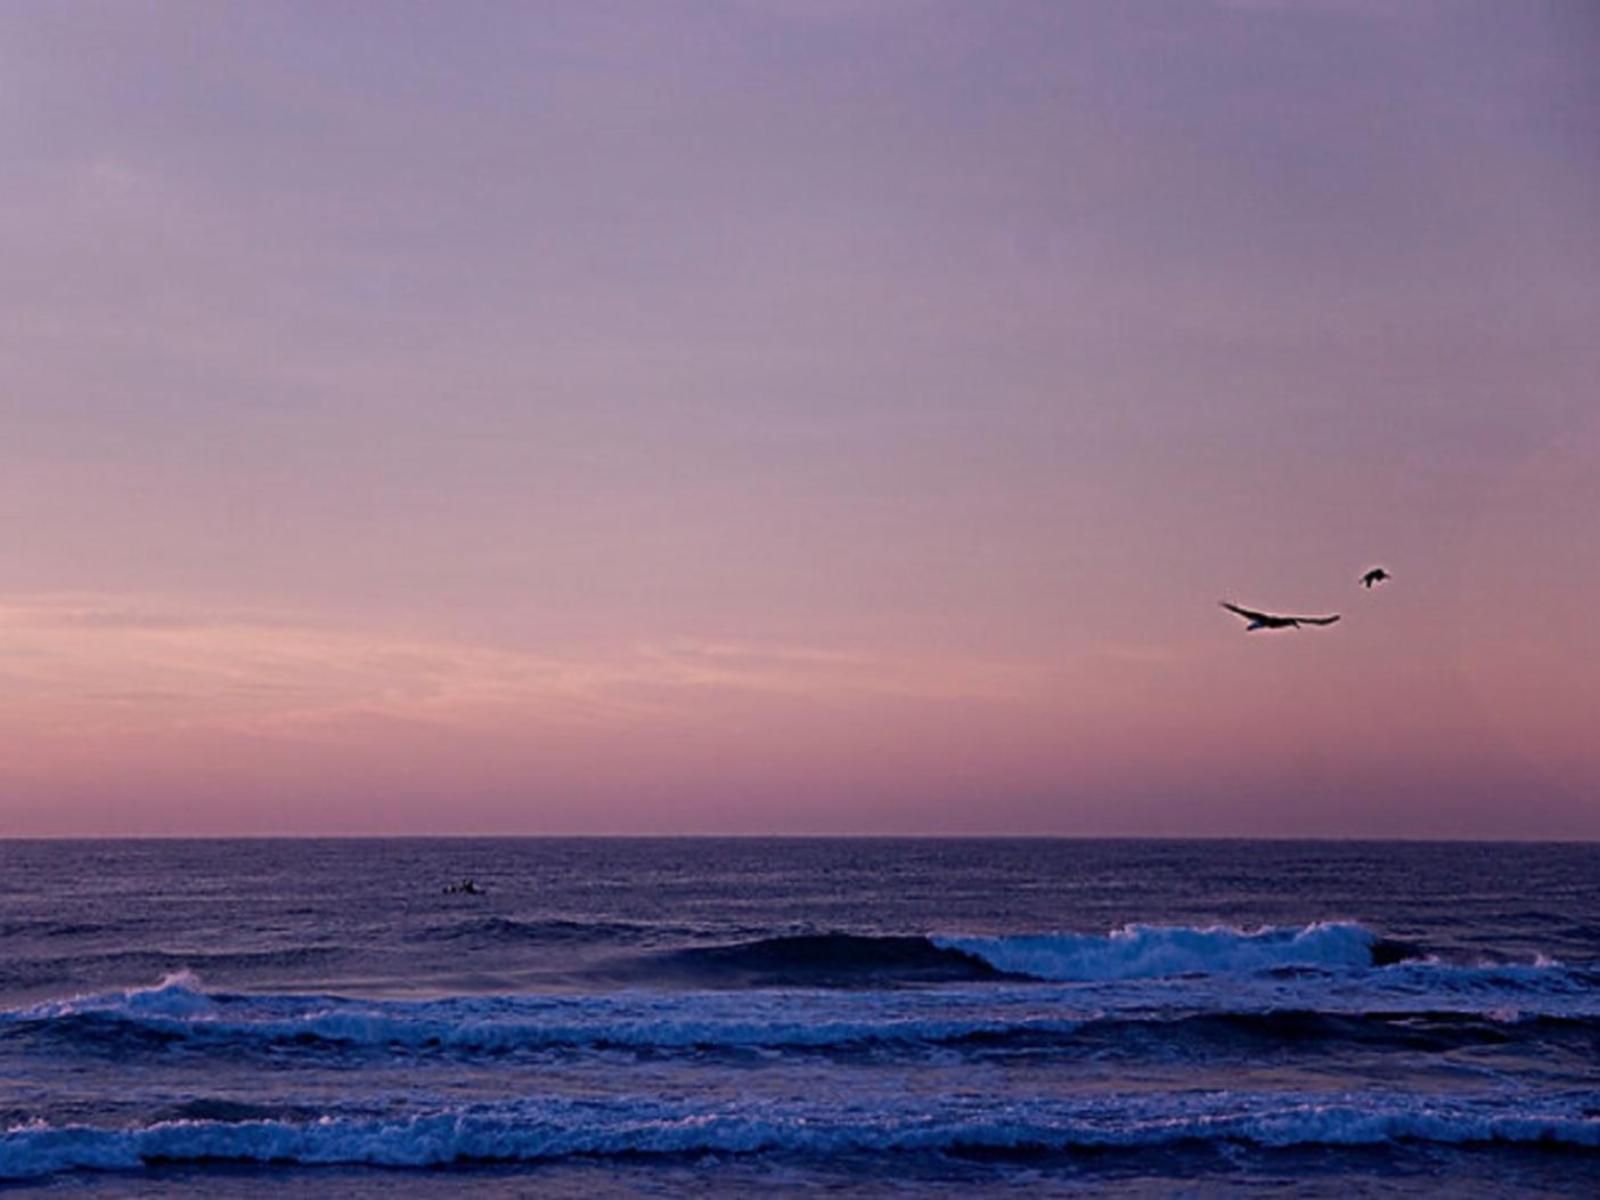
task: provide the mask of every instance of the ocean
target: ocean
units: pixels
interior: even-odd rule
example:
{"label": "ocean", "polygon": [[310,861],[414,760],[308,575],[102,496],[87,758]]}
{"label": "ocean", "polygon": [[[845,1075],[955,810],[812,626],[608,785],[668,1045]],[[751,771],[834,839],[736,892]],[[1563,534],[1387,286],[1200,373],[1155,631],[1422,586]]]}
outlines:
{"label": "ocean", "polygon": [[702,839],[0,841],[0,1191],[107,1196],[680,1196],[807,1195],[1592,1196],[1600,1194],[1600,846],[1567,844],[926,839]]}

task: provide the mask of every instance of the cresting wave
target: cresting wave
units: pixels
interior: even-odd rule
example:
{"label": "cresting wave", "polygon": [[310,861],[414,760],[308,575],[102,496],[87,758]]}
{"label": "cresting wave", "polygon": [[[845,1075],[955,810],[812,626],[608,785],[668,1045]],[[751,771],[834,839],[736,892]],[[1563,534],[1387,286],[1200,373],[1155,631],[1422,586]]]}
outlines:
{"label": "cresting wave", "polygon": [[982,955],[922,936],[871,936],[833,933],[765,938],[747,942],[676,950],[639,964],[680,982],[713,986],[857,986],[906,982],[931,983],[1015,979],[1027,976],[1001,970]]}
{"label": "cresting wave", "polygon": [[179,1047],[232,1055],[267,1054],[281,1063],[287,1050],[311,1056],[374,1053],[390,1059],[407,1053],[468,1058],[550,1050],[633,1050],[650,1054],[762,1051],[846,1052],[878,1048],[914,1053],[921,1049],[975,1047],[1051,1053],[1159,1057],[1164,1044],[1174,1053],[1247,1053],[1265,1046],[1331,1053],[1353,1047],[1391,1047],[1440,1053],[1465,1047],[1520,1042],[1549,1049],[1563,1044],[1581,1052],[1600,1034],[1600,1017],[1466,1013],[1445,1011],[1319,1012],[1311,1009],[1107,1016],[986,1015],[975,1013],[874,1018],[872,1014],[828,1014],[815,1019],[766,1011],[743,1016],[688,1011],[654,1020],[627,1013],[576,1012],[491,1018],[467,1013],[454,1020],[447,1011],[374,1010],[329,1000],[298,1015],[214,1014],[191,1019],[88,1012],[10,1023],[7,1034],[121,1055]]}
{"label": "cresting wave", "polygon": [[879,1047],[915,1054],[927,1047],[975,1046],[1071,1053],[1151,1053],[1153,1047],[1241,1049],[1267,1042],[1320,1051],[1356,1045],[1445,1048],[1516,1041],[1548,1047],[1594,1037],[1600,1029],[1600,977],[1558,965],[1477,968],[1405,963],[1336,976],[1300,973],[1076,983],[984,982],[924,988],[629,990],[597,994],[533,993],[402,999],[207,992],[191,974],[171,977],[156,987],[44,1003],[0,1013],[0,1041],[13,1048],[102,1054],[163,1053],[174,1047],[208,1054],[401,1055],[492,1056],[550,1050],[619,1048],[654,1053],[750,1050],[854,1052]]}
{"label": "cresting wave", "polygon": [[933,937],[935,946],[972,955],[999,972],[1043,980],[1084,981],[1154,978],[1196,974],[1234,974],[1289,968],[1344,969],[1384,966],[1422,956],[1419,947],[1380,937],[1355,922],[1319,922],[1300,927],[1269,927],[1251,931],[1222,926],[1207,927],[1128,925],[1103,936],[1071,933],[1002,937]]}
{"label": "cresting wave", "polygon": [[950,935],[916,936],[870,936],[839,933],[765,938],[747,942],[679,950],[645,960],[663,976],[708,986],[839,986],[991,980],[1100,981],[1246,973],[1287,969],[1343,970],[1386,966],[1423,956],[1419,947],[1382,937],[1354,922],[1319,922],[1308,925],[1244,930],[1222,926],[1206,927],[1130,925],[1102,935],[1066,933],[996,937]]}
{"label": "cresting wave", "polygon": [[931,1111],[880,1100],[875,1106],[757,1102],[709,1111],[652,1100],[527,1100],[401,1117],[332,1115],[313,1118],[179,1119],[126,1129],[33,1123],[13,1127],[0,1136],[0,1179],[28,1179],[74,1170],[129,1170],[155,1164],[222,1163],[434,1167],[454,1164],[545,1161],[573,1157],[926,1152],[993,1157],[1081,1150],[1145,1150],[1199,1143],[1235,1144],[1264,1148],[1381,1146],[1404,1142],[1446,1145],[1519,1144],[1586,1152],[1600,1150],[1600,1118],[1576,1097],[1547,1098],[1536,1108],[1511,1100],[1437,1096],[1409,1101],[1390,1095],[1188,1094],[1161,1096],[1132,1094],[1090,1101],[998,1102],[993,1097],[969,1096]]}

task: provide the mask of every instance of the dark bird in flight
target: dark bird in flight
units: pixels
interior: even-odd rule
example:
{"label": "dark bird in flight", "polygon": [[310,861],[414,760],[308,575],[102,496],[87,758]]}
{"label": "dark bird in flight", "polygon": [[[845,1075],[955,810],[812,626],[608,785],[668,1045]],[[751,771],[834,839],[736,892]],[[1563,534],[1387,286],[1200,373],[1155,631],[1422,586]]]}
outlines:
{"label": "dark bird in flight", "polygon": [[1361,578],[1360,582],[1370,590],[1374,585],[1392,577],[1382,566],[1369,569]]}
{"label": "dark bird in flight", "polygon": [[1262,629],[1298,628],[1302,625],[1311,625],[1324,626],[1332,624],[1340,619],[1338,614],[1316,617],[1273,615],[1244,608],[1228,602],[1220,602],[1222,607],[1244,618],[1249,622],[1245,632],[1250,632]]}

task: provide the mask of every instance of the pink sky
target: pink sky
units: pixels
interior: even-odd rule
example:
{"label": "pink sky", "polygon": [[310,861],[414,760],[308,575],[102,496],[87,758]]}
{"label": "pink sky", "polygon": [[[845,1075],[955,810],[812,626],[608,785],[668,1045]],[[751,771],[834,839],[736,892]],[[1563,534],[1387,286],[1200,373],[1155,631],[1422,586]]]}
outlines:
{"label": "pink sky", "polygon": [[[1591,4],[1338,0],[1142,3],[719,0],[500,4],[12,3],[0,14],[0,834],[837,832],[1600,837],[1600,159],[1600,20]],[[1344,613],[1333,628],[1246,635],[1219,598],[1282,611]],[[1379,562],[1396,578],[1368,594],[1355,579]]]}

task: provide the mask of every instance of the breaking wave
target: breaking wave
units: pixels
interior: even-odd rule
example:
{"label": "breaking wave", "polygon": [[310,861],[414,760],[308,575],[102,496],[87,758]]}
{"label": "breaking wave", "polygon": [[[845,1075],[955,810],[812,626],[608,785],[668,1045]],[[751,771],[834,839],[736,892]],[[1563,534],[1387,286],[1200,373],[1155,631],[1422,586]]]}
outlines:
{"label": "breaking wave", "polygon": [[924,1153],[993,1156],[1068,1153],[1082,1149],[1143,1151],[1196,1144],[1240,1145],[1265,1149],[1382,1146],[1402,1142],[1455,1146],[1510,1144],[1588,1152],[1600,1149],[1600,1118],[1576,1097],[1547,1097],[1536,1106],[1468,1097],[1412,1098],[1378,1094],[1311,1096],[1290,1093],[1190,1094],[996,1104],[987,1096],[952,1099],[932,1110],[880,1100],[871,1105],[812,1102],[739,1103],[708,1110],[650,1099],[526,1100],[407,1116],[347,1115],[259,1118],[242,1109],[237,1118],[168,1119],[132,1129],[35,1122],[13,1127],[0,1136],[0,1179],[38,1178],[74,1170],[131,1170],[156,1164],[211,1163],[338,1165],[421,1168],[478,1163],[527,1163],[577,1157],[787,1154],[808,1155]]}
{"label": "breaking wave", "polygon": [[1300,927],[1270,927],[1252,931],[1223,926],[1208,927],[1129,925],[1103,935],[1065,933],[1031,936],[987,937],[934,937],[934,945],[975,956],[1000,972],[1046,980],[1121,980],[1203,974],[1232,974],[1294,968],[1343,969],[1385,966],[1421,955],[1419,948],[1381,937],[1359,924],[1348,922],[1319,922]]}
{"label": "breaking wave", "polygon": [[898,982],[946,982],[992,980],[1023,977],[996,966],[980,954],[922,936],[870,936],[830,933],[766,938],[747,942],[679,950],[657,957],[652,963],[682,981],[714,985],[786,986],[875,985]]}
{"label": "breaking wave", "polygon": [[1106,934],[1060,933],[998,937],[954,935],[899,936],[834,933],[773,937],[729,944],[695,947],[649,957],[634,965],[640,979],[656,974],[665,981],[711,986],[878,986],[907,983],[1026,980],[1091,982],[1300,969],[1343,970],[1386,966],[1421,958],[1422,950],[1407,943],[1381,937],[1355,922],[1321,922],[1299,927],[1272,927],[1248,931],[1234,928],[1130,925]]}
{"label": "breaking wave", "polygon": [[206,992],[192,974],[171,976],[156,987],[52,1001],[0,1014],[0,1041],[110,1056],[177,1049],[209,1054],[403,1055],[490,1056],[568,1049],[627,1049],[649,1054],[761,1050],[849,1053],[877,1049],[916,1054],[929,1047],[962,1045],[1103,1054],[1189,1053],[1199,1046],[1248,1052],[1270,1043],[1310,1051],[1385,1046],[1438,1049],[1519,1041],[1547,1048],[1600,1035],[1600,1007],[1593,974],[1556,966],[1468,968],[1418,962],[1341,977],[1267,974],[1239,979],[1069,983],[982,981],[954,987],[816,990],[800,989],[666,991],[641,989],[596,995],[549,993],[396,999]]}

